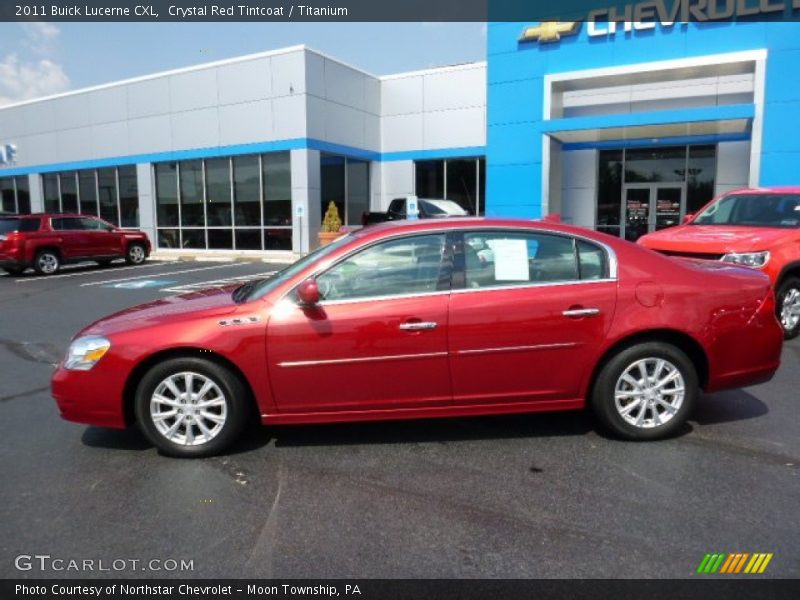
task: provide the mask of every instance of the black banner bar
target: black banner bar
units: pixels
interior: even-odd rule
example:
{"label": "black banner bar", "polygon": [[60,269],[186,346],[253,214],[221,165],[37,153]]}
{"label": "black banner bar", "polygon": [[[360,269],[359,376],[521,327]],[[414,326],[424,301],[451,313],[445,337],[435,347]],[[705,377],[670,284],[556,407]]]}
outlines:
{"label": "black banner bar", "polygon": [[197,22],[208,21],[231,22],[381,22],[421,22],[471,21],[476,22],[613,20],[674,22],[739,20],[800,20],[800,0],[491,0],[220,0],[212,2],[196,0],[3,0],[0,4],[0,21],[161,22]]}
{"label": "black banner bar", "polygon": [[725,599],[762,600],[794,600],[800,596],[800,580],[747,579],[743,576],[713,579],[699,576],[695,579],[677,580],[376,580],[362,579],[308,580],[110,580],[0,580],[0,597],[5,600],[29,598],[52,600],[82,600],[86,598],[160,600],[198,600],[212,597],[248,600],[297,600],[301,598],[333,598],[361,600],[507,600],[522,598],[534,600],[578,600],[600,598],[646,598],[650,600],[710,600]]}

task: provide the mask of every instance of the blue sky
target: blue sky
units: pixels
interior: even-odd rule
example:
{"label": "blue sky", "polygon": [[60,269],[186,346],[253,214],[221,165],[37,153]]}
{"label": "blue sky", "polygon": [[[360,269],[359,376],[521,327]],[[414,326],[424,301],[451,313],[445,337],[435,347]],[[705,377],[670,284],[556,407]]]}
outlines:
{"label": "blue sky", "polygon": [[78,23],[1,23],[0,28],[0,105],[141,75],[303,43],[378,75],[485,59],[486,25],[481,23],[189,23],[116,23],[100,24]]}

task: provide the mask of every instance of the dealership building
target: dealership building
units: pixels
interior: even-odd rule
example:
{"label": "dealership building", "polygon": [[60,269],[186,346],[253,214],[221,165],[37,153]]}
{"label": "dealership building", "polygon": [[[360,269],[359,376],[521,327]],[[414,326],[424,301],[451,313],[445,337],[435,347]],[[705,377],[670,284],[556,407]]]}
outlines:
{"label": "dealership building", "polygon": [[0,108],[0,210],[11,212],[78,212],[96,214],[119,226],[143,228],[161,248],[179,251],[305,252],[315,247],[322,217],[331,200],[347,226],[359,226],[365,210],[384,210],[392,199],[408,195],[452,199],[474,214],[531,218],[558,213],[563,221],[633,239],[648,231],[673,224],[718,194],[737,187],[800,184],[800,22],[645,23],[489,23],[486,61],[378,77],[302,45],[113,83]]}

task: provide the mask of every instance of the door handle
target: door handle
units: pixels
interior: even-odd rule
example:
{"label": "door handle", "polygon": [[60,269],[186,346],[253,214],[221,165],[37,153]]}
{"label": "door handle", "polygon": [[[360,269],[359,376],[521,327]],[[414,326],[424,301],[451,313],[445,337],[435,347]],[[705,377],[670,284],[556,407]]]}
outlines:
{"label": "door handle", "polygon": [[408,322],[400,324],[399,329],[406,331],[416,331],[431,330],[435,329],[439,325],[435,322]]}
{"label": "door handle", "polygon": [[562,315],[567,317],[574,318],[596,316],[601,312],[599,308],[579,308],[571,308],[563,311]]}

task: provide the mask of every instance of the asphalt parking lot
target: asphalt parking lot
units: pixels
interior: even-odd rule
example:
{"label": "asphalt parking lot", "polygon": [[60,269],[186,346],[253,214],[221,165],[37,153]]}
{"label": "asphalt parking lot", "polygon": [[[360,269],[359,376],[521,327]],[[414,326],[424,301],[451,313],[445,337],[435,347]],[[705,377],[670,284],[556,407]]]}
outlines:
{"label": "asphalt parking lot", "polygon": [[[800,577],[800,339],[785,345],[781,370],[772,383],[703,397],[686,430],[678,438],[656,443],[626,443],[604,437],[588,412],[390,423],[253,428],[229,455],[200,461],[162,458],[136,430],[118,432],[62,422],[49,393],[49,377],[74,332],[101,316],[140,302],[231,280],[261,276],[281,266],[262,263],[151,262],[142,267],[76,267],[50,278],[0,276],[0,577],[321,577],[620,577],[691,578],[706,552],[774,552],[764,577]],[[192,560],[193,571],[144,571],[133,567],[117,572],[17,571],[14,557],[37,554],[68,560]]]}

